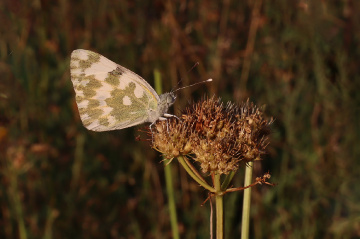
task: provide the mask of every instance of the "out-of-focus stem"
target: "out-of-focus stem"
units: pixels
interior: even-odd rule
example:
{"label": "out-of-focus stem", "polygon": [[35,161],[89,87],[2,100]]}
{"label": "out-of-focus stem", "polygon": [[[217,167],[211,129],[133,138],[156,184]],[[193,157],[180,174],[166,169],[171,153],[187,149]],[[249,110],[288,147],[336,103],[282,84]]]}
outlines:
{"label": "out-of-focus stem", "polygon": [[[241,239],[248,239],[249,237],[250,214],[250,210],[251,192],[251,187],[250,187],[244,190],[243,208],[242,217],[241,235]],[[252,178],[253,166],[253,162],[249,162],[248,165],[245,170],[245,180],[244,185],[246,186],[251,184]]]}

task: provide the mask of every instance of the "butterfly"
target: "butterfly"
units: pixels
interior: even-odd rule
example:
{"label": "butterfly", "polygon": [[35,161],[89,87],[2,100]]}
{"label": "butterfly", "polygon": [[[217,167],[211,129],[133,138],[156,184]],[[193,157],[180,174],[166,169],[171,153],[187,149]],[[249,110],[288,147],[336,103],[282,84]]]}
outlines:
{"label": "butterfly", "polygon": [[108,131],[126,128],[148,122],[152,125],[158,120],[165,120],[165,117],[172,117],[173,115],[167,114],[168,109],[175,101],[176,97],[173,92],[158,95],[155,91],[143,78],[131,71],[117,64],[97,53],[88,50],[78,49],[71,53],[70,68],[71,78],[76,95],[76,101],[81,119],[83,124],[88,130],[97,131]]}

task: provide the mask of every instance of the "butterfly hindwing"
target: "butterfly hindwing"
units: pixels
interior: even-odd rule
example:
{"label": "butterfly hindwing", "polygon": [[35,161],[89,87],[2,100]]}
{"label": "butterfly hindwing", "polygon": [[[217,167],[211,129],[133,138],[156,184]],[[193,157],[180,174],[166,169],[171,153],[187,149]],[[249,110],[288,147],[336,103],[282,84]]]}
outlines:
{"label": "butterfly hindwing", "polygon": [[141,77],[129,70],[92,51],[79,49],[72,52],[70,65],[71,73],[71,77],[76,95],[76,100],[82,122],[87,129],[95,131],[106,131],[125,128],[140,124],[149,121],[149,115],[153,112],[157,112],[159,97],[151,86]]}

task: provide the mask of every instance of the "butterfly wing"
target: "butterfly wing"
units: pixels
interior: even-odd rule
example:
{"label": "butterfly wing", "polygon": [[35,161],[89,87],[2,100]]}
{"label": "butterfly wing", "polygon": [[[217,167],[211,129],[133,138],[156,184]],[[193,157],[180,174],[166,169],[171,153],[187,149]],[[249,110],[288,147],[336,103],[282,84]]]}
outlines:
{"label": "butterfly wing", "polygon": [[140,124],[149,121],[149,113],[157,110],[159,97],[152,87],[141,77],[129,70],[92,51],[79,49],[72,51],[70,65],[71,77],[76,95],[76,101],[82,122],[87,129],[95,131],[107,131],[125,128]]}

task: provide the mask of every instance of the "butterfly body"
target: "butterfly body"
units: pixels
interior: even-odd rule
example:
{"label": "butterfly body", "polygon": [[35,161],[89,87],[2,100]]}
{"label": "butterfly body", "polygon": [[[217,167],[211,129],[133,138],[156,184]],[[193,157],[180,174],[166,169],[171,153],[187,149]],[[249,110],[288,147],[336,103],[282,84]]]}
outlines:
{"label": "butterfly body", "polygon": [[173,104],[176,98],[172,92],[163,94],[159,96],[155,91],[143,78],[131,71],[113,62],[97,53],[86,50],[79,49],[72,52],[70,64],[71,78],[76,95],[76,101],[82,122],[87,129],[95,131],[107,131],[126,128],[147,122],[154,123],[159,119],[163,120],[169,107]]}

